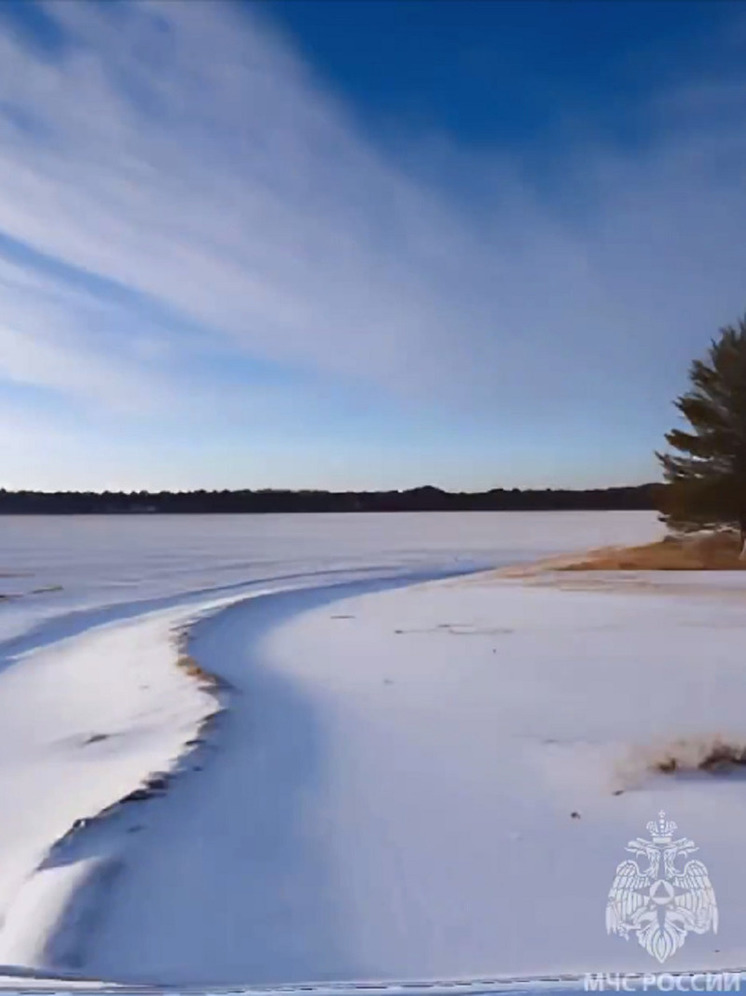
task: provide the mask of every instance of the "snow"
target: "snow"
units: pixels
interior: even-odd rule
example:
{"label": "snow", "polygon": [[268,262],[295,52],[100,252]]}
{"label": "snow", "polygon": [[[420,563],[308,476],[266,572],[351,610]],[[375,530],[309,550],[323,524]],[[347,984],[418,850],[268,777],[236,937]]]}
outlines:
{"label": "snow", "polygon": [[[0,964],[11,970],[161,984],[280,984],[313,980],[501,978],[651,968],[641,947],[604,934],[604,900],[625,844],[663,807],[701,847],[721,903],[721,933],[690,938],[670,969],[744,964],[737,914],[746,876],[737,859],[744,804],[738,778],[651,776],[649,762],[671,739],[739,735],[741,716],[742,575],[720,575],[730,596],[695,574],[680,588],[654,577],[655,597],[635,584],[578,591],[476,575],[413,585],[412,581],[597,546],[653,539],[661,529],[649,513],[459,514],[82,519],[0,520],[5,593],[19,596],[1,604],[0,783],[4,803],[0,826]],[[227,682],[226,707],[206,737],[196,737],[204,718],[219,708],[214,695],[176,666],[178,634],[191,625],[190,655]],[[159,771],[175,773],[165,792],[143,801],[115,804]]]}
{"label": "snow", "polygon": [[674,739],[743,734],[743,605],[623,593],[582,593],[471,578],[330,601],[331,592],[244,603],[198,626],[194,652],[237,685],[238,693],[205,781],[182,784],[135,846],[131,872],[112,898],[87,968],[104,977],[202,983],[273,983],[331,979],[438,979],[516,977],[592,971],[652,971],[658,966],[636,943],[605,935],[604,901],[625,846],[663,807],[701,847],[721,904],[720,935],[691,936],[666,970],[746,964],[740,914],[746,872],[739,858],[746,803],[739,778],[653,776],[647,768],[662,746]]}
{"label": "snow", "polygon": [[177,654],[173,630],[181,615],[173,611],[152,614],[140,621],[94,627],[82,635],[59,641],[40,651],[21,654],[0,676],[0,698],[3,720],[0,730],[0,795],[4,801],[0,830],[0,893],[4,925],[0,935],[0,963],[28,965],[47,964],[46,947],[57,920],[82,879],[91,878],[91,862],[44,867],[50,846],[61,839],[77,820],[93,817],[125,796],[152,772],[170,768],[182,751],[184,742],[206,714],[216,709],[215,700],[175,665]]}

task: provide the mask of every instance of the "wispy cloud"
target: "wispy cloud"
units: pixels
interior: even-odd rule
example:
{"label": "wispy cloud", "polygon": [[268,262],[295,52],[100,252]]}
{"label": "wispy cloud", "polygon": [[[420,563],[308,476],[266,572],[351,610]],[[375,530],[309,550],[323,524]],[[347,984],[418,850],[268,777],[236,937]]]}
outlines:
{"label": "wispy cloud", "polygon": [[[328,92],[283,38],[248,11],[212,0],[96,4],[66,0],[43,8],[59,29],[60,43],[45,51],[9,31],[0,36],[0,231],[62,269],[13,255],[0,268],[0,376],[60,393],[76,404],[123,412],[225,412],[229,421],[242,392],[208,361],[213,354],[247,363],[268,363],[294,372],[285,400],[281,383],[251,385],[254,413],[312,400],[296,377],[314,377],[428,405],[467,409],[493,418],[496,429],[513,419],[565,419],[568,433],[578,424],[580,399],[613,424],[654,390],[662,413],[691,353],[700,349],[715,325],[746,308],[743,169],[746,164],[746,84],[734,79],[655,96],[644,110],[652,128],[650,144],[626,157],[594,145],[592,136],[573,136],[549,170],[552,194],[538,193],[501,150],[469,155],[452,148],[450,174],[474,196],[422,179],[428,171],[386,155],[365,138],[339,97]],[[702,113],[715,100],[727,113]]]}

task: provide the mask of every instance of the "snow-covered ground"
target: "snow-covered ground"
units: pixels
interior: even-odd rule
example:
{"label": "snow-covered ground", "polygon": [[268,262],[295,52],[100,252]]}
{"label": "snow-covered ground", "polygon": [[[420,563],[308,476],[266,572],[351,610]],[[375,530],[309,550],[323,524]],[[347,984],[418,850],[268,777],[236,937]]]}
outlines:
{"label": "snow-covered ground", "polygon": [[183,781],[133,846],[131,871],[111,897],[87,965],[96,975],[177,982],[280,982],[326,979],[441,979],[656,969],[659,965],[634,942],[605,935],[605,899],[625,847],[663,808],[701,847],[720,901],[721,932],[691,937],[666,969],[731,967],[746,964],[742,914],[746,872],[740,857],[746,806],[743,781],[736,777],[652,775],[648,767],[674,739],[697,741],[719,734],[743,740],[743,654],[745,585],[741,602],[664,595],[572,592],[471,578],[332,600],[332,593],[241,604],[199,627],[194,652],[236,684],[239,691],[203,780]]}
{"label": "snow-covered ground", "polygon": [[[730,966],[746,963],[738,916],[746,880],[738,858],[744,816],[743,783],[733,778],[651,776],[649,762],[671,740],[741,734],[743,631],[739,581],[727,596],[686,588],[573,591],[476,575],[415,585],[411,581],[613,543],[640,542],[660,533],[654,516],[643,513],[481,514],[0,520],[2,593],[19,596],[0,603],[1,646],[0,815],[0,964],[109,979],[184,984],[516,976],[652,967],[639,945],[605,935],[603,905],[624,845],[663,807],[701,847],[721,904],[721,932],[691,938],[667,968]],[[215,696],[176,665],[179,633],[191,624],[190,655],[226,681],[225,710],[202,736],[203,718],[219,708]],[[114,805],[155,775],[155,796]]]}

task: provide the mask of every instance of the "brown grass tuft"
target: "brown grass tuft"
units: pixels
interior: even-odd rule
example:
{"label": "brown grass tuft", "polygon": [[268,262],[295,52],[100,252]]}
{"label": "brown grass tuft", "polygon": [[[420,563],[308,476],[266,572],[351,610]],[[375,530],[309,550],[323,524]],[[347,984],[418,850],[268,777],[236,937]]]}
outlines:
{"label": "brown grass tuft", "polygon": [[746,766],[746,742],[735,742],[716,737],[710,740],[680,740],[668,746],[650,762],[650,769],[664,774],[691,773],[698,771],[715,774],[728,772]]}
{"label": "brown grass tuft", "polygon": [[201,687],[211,690],[218,690],[221,686],[221,682],[219,678],[202,668],[193,657],[187,654],[181,654],[177,660],[177,665],[184,670],[186,674],[198,681]]}

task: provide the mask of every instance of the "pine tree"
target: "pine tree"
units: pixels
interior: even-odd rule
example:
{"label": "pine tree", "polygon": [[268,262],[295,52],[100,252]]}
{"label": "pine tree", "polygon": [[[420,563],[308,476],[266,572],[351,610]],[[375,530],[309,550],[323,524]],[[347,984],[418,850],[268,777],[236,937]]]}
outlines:
{"label": "pine tree", "polygon": [[661,510],[666,524],[673,530],[686,532],[734,525],[740,529],[743,557],[746,553],[746,315],[736,325],[722,328],[719,339],[712,341],[705,360],[694,360],[690,369],[691,388],[676,400],[675,406],[689,424],[688,430],[675,428],[664,437],[676,454],[655,453],[662,465],[666,482]]}

